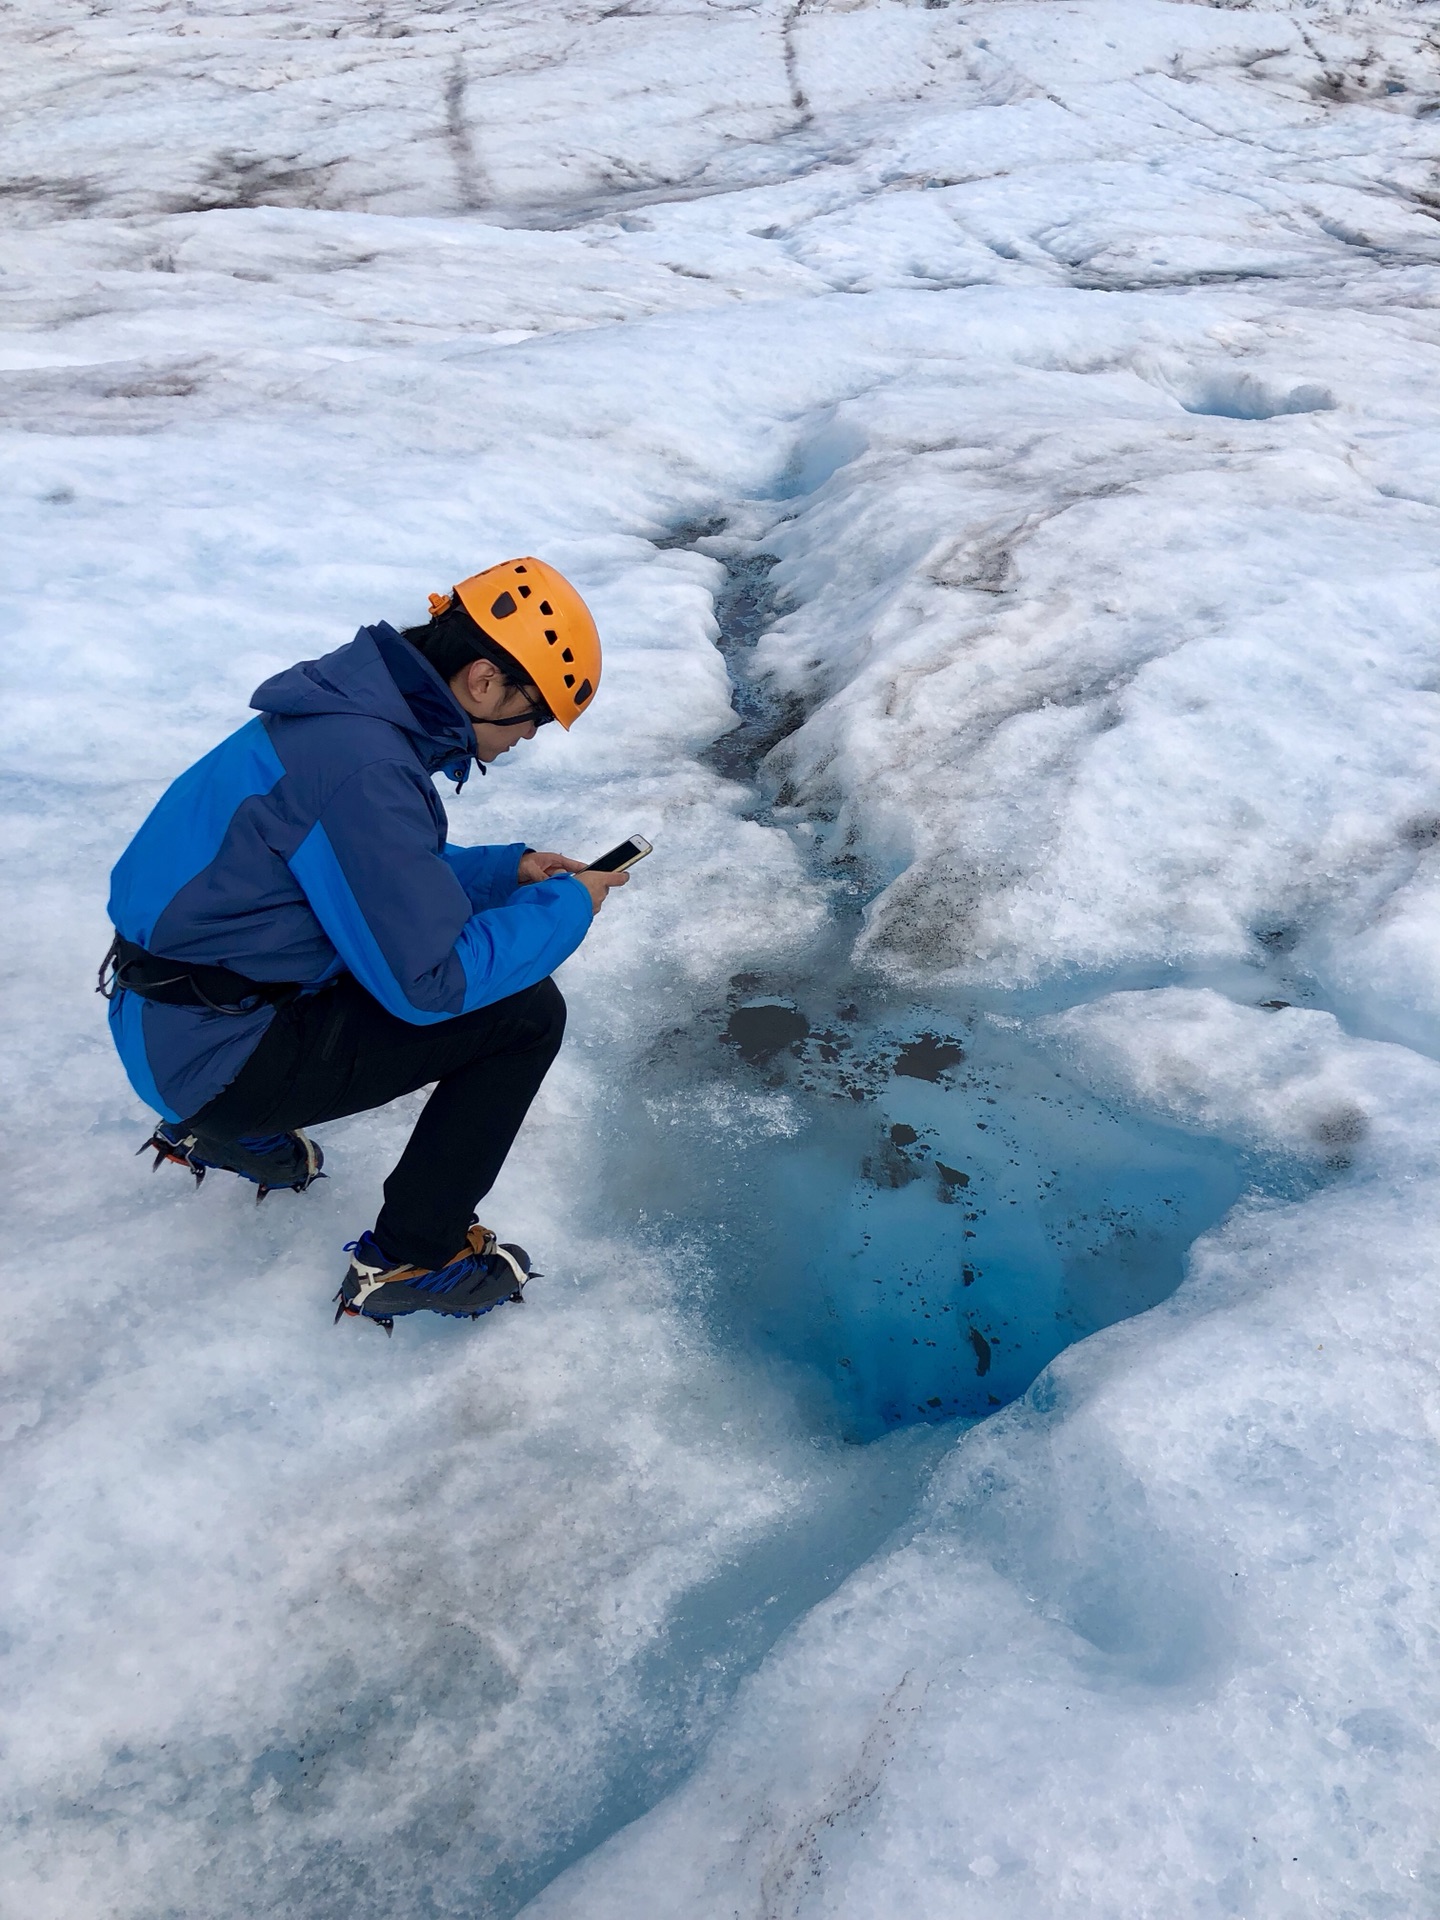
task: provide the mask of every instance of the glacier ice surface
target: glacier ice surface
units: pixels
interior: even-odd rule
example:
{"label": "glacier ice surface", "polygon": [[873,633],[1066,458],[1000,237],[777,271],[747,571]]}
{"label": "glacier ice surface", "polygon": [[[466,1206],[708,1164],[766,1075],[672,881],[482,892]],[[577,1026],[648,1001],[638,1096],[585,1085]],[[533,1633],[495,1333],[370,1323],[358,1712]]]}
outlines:
{"label": "glacier ice surface", "polygon": [[[4,1904],[28,1915],[717,1915],[1427,1916],[1436,1906],[1435,1374],[1438,404],[1433,5],[851,4],[352,7],[44,2],[8,19],[0,96],[0,412],[6,494],[7,1278],[3,1838]],[[641,827],[658,850],[564,974],[573,1034],[492,1204],[550,1276],[525,1311],[368,1342],[329,1328],[328,1281],[408,1123],[406,1105],[326,1130],[331,1180],[295,1205],[136,1175],[144,1127],[89,996],[109,864],[166,779],[240,720],[257,681],[509,549],[542,549],[584,583],[607,635],[605,714],[451,803],[455,837],[595,848]],[[920,1330],[938,1258],[936,1307],[994,1295],[938,1361]],[[994,1269],[965,1283],[964,1231],[994,1236]],[[1027,1359],[994,1319],[1024,1309]]]}

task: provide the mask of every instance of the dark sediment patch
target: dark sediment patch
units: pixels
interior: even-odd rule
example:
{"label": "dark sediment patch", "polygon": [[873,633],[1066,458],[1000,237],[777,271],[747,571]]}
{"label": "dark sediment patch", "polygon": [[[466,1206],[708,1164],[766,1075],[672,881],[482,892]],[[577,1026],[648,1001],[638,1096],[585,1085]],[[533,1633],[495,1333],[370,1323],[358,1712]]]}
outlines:
{"label": "dark sediment patch", "polygon": [[784,1049],[794,1046],[809,1036],[809,1023],[803,1014],[791,1006],[779,1003],[740,1006],[732,1013],[722,1036],[725,1041],[736,1049],[743,1060],[752,1065],[764,1065]]}
{"label": "dark sediment patch", "polygon": [[893,1071],[897,1077],[907,1077],[929,1082],[938,1082],[943,1074],[963,1061],[964,1051],[958,1042],[926,1032],[904,1045],[896,1058]]}

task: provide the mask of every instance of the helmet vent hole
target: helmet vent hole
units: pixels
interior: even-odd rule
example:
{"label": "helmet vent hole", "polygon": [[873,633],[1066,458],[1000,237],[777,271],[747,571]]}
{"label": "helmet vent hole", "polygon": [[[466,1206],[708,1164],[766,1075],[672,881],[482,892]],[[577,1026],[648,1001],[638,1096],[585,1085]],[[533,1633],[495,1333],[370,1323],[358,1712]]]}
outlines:
{"label": "helmet vent hole", "polygon": [[508,591],[502,593],[492,602],[491,615],[499,620],[513,615],[517,610],[517,603]]}
{"label": "helmet vent hole", "polygon": [[575,685],[575,675],[567,673],[564,677],[565,684],[569,689]]}
{"label": "helmet vent hole", "polygon": [[522,598],[527,598],[531,596],[532,590],[528,585],[522,584],[519,588],[519,592]]}
{"label": "helmet vent hole", "polygon": [[[591,681],[586,677],[581,683],[574,696],[575,705],[579,707],[584,705],[590,698],[593,692]],[[567,684],[572,676],[566,675]]]}
{"label": "helmet vent hole", "polygon": [[547,642],[551,645],[556,645],[558,636],[556,631],[552,629],[545,629],[544,632]]}
{"label": "helmet vent hole", "polygon": [[526,566],[522,563],[515,564],[514,571],[518,574],[525,574],[528,570]]}
{"label": "helmet vent hole", "polygon": [[567,648],[562,651],[562,659],[568,664],[573,663],[574,657],[572,650]]}
{"label": "helmet vent hole", "polygon": [[[540,603],[540,610],[543,615],[547,617],[553,617],[553,609],[548,601],[542,600]],[[522,593],[527,593],[529,589],[521,588]]]}

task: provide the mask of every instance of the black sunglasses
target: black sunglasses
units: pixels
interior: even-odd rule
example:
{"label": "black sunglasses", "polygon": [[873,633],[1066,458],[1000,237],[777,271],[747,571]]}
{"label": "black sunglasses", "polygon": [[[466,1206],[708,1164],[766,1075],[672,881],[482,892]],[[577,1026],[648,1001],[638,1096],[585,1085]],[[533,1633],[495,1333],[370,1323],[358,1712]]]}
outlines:
{"label": "black sunglasses", "polygon": [[[523,726],[532,722],[538,727],[555,721],[555,716],[537,693],[536,704],[517,715],[493,719],[485,723],[494,726]],[[525,687],[506,681],[506,685],[519,692],[526,692]]]}

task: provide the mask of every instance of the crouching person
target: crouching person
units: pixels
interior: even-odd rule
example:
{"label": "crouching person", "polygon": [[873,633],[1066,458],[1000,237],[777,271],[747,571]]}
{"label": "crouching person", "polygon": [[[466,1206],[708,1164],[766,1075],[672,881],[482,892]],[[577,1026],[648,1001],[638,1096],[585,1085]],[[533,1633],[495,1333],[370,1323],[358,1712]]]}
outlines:
{"label": "crouching person", "polygon": [[384,623],[362,628],[348,646],[274,676],[251,699],[260,714],[190,768],[167,790],[114,869],[110,907],[116,937],[101,973],[113,1037],[135,1092],[162,1117],[150,1143],[160,1163],[232,1170],[267,1190],[309,1186],[323,1158],[304,1128],[383,1105],[432,1082],[435,1087],[389,1179],[378,1218],[353,1244],[336,1311],[391,1325],[395,1315],[421,1310],[471,1318],[522,1289],[530,1262],[476,1221],[475,1208],[493,1184],[562,1039],[566,1008],[550,973],[580,946],[607,893],[626,876],[587,871],[580,860],[514,845],[454,848],[432,776],[482,770],[553,719],[567,729],[592,703],[602,667],[597,630],[581,595],[548,564],[526,557],[489,568],[432,600],[429,624],[399,632]]}

